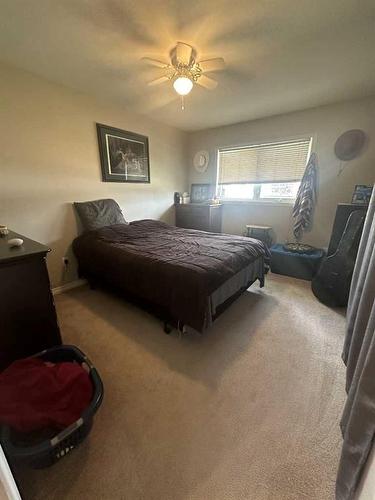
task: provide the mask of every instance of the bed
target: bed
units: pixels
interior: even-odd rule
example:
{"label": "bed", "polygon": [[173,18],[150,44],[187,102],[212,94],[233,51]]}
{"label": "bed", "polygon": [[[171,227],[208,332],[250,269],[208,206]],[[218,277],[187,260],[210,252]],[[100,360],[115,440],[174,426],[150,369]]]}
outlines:
{"label": "bed", "polygon": [[[264,258],[268,252],[263,243],[255,239],[180,228],[155,220],[141,220],[128,223],[112,217],[110,224],[99,227],[91,227],[73,241],[73,249],[78,261],[79,274],[93,284],[102,283],[120,291],[141,305],[150,309],[164,320],[167,332],[169,324],[181,328],[188,327],[201,332],[210,327],[215,318],[236,298],[253,283],[259,279],[261,288],[264,284]],[[91,218],[97,212],[91,210]]]}

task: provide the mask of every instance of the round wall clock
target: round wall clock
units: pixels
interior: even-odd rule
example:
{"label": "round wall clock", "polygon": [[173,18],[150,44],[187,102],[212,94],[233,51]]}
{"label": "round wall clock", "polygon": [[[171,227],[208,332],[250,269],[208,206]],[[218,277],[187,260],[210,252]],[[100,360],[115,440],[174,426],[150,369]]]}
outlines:
{"label": "round wall clock", "polygon": [[199,151],[194,155],[193,162],[194,167],[196,171],[200,173],[204,173],[207,169],[209,161],[209,155],[208,151]]}

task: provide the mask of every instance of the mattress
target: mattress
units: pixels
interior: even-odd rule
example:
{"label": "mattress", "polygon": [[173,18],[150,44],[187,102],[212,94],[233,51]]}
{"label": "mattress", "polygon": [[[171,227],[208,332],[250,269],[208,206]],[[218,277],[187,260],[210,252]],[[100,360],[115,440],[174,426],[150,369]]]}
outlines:
{"label": "mattress", "polygon": [[188,325],[199,331],[203,331],[211,322],[218,305],[227,299],[227,295],[257,279],[263,283],[264,277],[263,259],[268,253],[267,249],[261,241],[251,238],[179,228],[155,220],[140,220],[126,224],[118,224],[87,232],[74,240],[73,249],[78,260],[80,274],[87,277],[96,278],[159,307],[165,311],[169,319]]}

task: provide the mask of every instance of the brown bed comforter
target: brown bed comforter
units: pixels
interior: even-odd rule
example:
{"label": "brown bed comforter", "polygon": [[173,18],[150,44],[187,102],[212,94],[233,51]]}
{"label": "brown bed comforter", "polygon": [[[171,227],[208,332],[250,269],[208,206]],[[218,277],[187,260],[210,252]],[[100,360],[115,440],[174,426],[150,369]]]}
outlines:
{"label": "brown bed comforter", "polygon": [[159,221],[151,220],[138,220],[127,225],[121,224],[113,225],[83,234],[74,240],[73,249],[78,260],[81,275],[100,279],[168,311],[171,319],[179,320],[201,332],[204,326],[207,301],[210,295],[226,281],[258,258],[269,253],[261,241],[249,238],[178,228]]}

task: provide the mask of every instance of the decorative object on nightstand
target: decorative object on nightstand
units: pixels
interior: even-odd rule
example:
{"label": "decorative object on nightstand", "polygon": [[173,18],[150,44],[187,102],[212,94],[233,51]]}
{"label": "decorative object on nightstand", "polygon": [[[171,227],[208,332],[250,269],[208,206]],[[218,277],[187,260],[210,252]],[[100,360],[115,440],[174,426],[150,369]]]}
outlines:
{"label": "decorative object on nightstand", "polygon": [[[47,348],[61,344],[61,339],[46,263],[46,256],[49,251],[48,247],[11,231],[0,239],[0,338],[0,370],[4,368],[14,360],[32,355]],[[11,247],[8,243],[13,239],[23,239],[23,245]]]}
{"label": "decorative object on nightstand", "polygon": [[0,225],[0,237],[2,237],[8,235],[9,231],[6,225]]}
{"label": "decorative object on nightstand", "polygon": [[23,239],[19,238],[11,238],[13,239],[9,239],[8,242],[9,247],[19,247],[23,245]]}
{"label": "decorative object on nightstand", "polygon": [[176,215],[176,226],[189,229],[194,229],[217,233],[221,233],[222,219],[222,205],[218,203],[191,203],[187,204],[181,204],[175,205]]}

